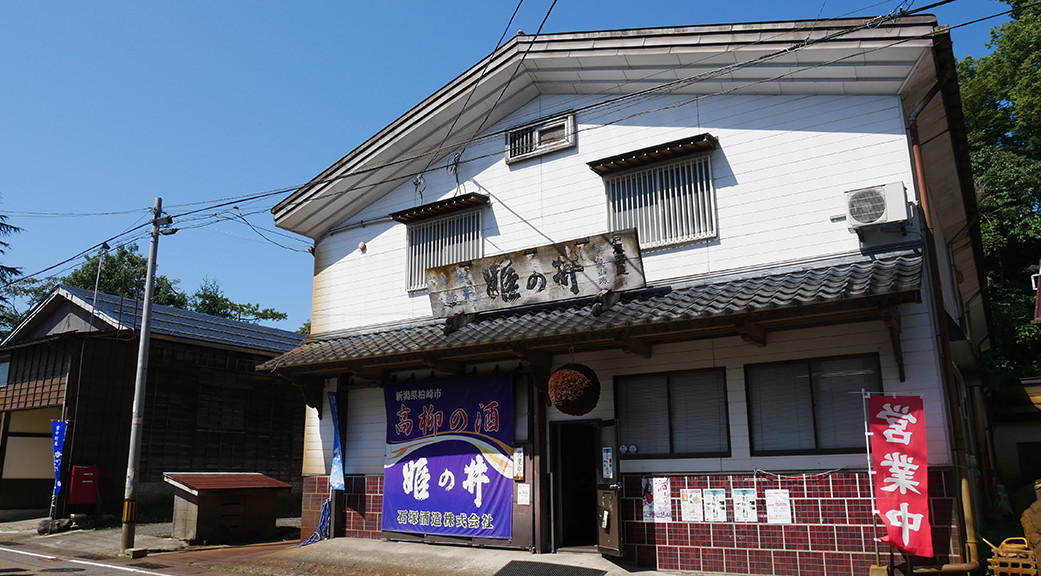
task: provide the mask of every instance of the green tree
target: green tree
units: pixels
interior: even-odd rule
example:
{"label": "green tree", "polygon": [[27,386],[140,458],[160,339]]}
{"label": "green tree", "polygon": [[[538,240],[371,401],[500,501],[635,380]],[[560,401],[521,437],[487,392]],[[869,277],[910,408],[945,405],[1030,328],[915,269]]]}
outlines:
{"label": "green tree", "polygon": [[1041,374],[1041,329],[1032,324],[1034,297],[1028,278],[1036,271],[1041,254],[1041,7],[1033,6],[1022,0],[1009,0],[1013,8],[1012,21],[991,30],[990,54],[979,58],[969,57],[959,62],[958,71],[980,214],[980,224],[986,258],[992,320],[992,347],[986,358],[991,374],[1006,381]]}
{"label": "green tree", "polygon": [[[83,289],[94,290],[96,281],[99,292],[140,300],[144,299],[144,291],[148,262],[146,257],[139,254],[137,244],[117,245],[113,252],[100,251],[95,255],[87,257],[85,262],[67,275],[54,281],[51,286],[58,283]],[[177,289],[178,280],[172,280],[164,275],[156,275],[153,291],[153,303],[181,308],[188,308],[188,297],[184,292]],[[102,268],[98,277],[99,262]]]}
{"label": "green tree", "polygon": [[[21,274],[21,269],[0,264],[0,283],[6,284],[10,283],[12,279]],[[6,237],[21,231],[21,229],[13,225],[7,223],[7,217],[0,214],[0,237]],[[4,255],[9,247],[7,242],[0,241],[0,255]],[[6,303],[7,300],[4,294],[0,294],[0,304]]]}
{"label": "green tree", "polygon": [[246,303],[237,303],[232,301],[224,295],[222,288],[217,280],[205,278],[199,288],[189,299],[189,306],[194,311],[215,316],[253,323],[263,320],[283,320],[287,318],[287,314],[270,308],[261,309],[258,304]]}

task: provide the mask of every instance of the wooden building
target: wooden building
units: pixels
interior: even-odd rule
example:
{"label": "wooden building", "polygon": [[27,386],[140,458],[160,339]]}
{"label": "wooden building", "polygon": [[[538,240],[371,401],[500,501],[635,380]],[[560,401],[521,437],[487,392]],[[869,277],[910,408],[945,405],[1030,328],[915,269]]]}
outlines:
{"label": "wooden building", "polygon": [[989,337],[982,251],[950,35],[929,15],[518,35],[343,157],[272,209],[278,226],[314,239],[313,333],[302,346],[260,367],[291,378],[306,391],[309,406],[304,459],[304,533],[309,533],[328,493],[340,436],[345,502],[332,521],[345,535],[552,550],[596,547],[658,569],[743,574],[863,574],[875,560],[876,522],[865,455],[864,392],[921,398],[928,432],[927,505],[932,511],[934,557],[918,562],[970,567],[977,560],[973,532],[991,467],[978,358]]}
{"label": "wooden building", "polygon": [[[48,509],[55,480],[51,442],[51,421],[68,421],[61,470],[63,484],[68,488],[72,466],[98,467],[98,500],[102,511],[117,515],[122,508],[140,332],[141,302],[81,289],[59,286],[0,344],[0,364],[4,378],[0,383],[0,509]],[[142,505],[153,498],[168,498],[173,491],[163,480],[163,472],[259,472],[300,487],[304,402],[299,390],[283,378],[255,372],[255,367],[300,343],[303,335],[164,306],[153,306],[143,432],[137,494]],[[65,505],[69,490],[62,490],[56,502],[56,514],[95,510],[94,506]]]}

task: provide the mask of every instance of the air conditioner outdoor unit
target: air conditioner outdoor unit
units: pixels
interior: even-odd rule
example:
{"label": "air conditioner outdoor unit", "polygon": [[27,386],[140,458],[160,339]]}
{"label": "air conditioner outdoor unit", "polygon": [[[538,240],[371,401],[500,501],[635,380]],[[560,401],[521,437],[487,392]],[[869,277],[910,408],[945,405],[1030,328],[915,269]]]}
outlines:
{"label": "air conditioner outdoor unit", "polygon": [[884,224],[907,221],[910,216],[903,182],[896,182],[878,186],[848,191],[845,194],[847,221],[851,230],[880,226]]}

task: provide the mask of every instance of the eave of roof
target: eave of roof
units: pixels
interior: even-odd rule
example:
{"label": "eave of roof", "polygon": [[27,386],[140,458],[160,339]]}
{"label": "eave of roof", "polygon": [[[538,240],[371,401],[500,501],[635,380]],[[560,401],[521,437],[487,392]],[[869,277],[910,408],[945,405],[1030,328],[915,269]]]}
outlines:
{"label": "eave of roof", "polygon": [[[151,331],[157,337],[186,342],[204,342],[220,347],[246,351],[276,354],[288,351],[302,342],[306,338],[302,334],[199,313],[163,305],[153,305]],[[21,334],[25,331],[59,299],[64,299],[79,307],[113,329],[135,331],[139,329],[143,306],[140,301],[66,286],[59,286],[42,302],[35,307],[27,316],[3,341],[4,346],[18,343]]]}
{"label": "eave of roof", "polygon": [[[931,16],[905,16],[868,28],[864,19],[756,23],[518,36],[437,91],[271,209],[277,225],[315,240],[430,165],[429,153],[453,150],[481,125],[491,126],[540,94],[632,94],[659,89],[681,94],[734,93],[779,94],[898,94],[923,53],[931,48],[936,19]],[[462,111],[463,102],[482,103],[503,93],[494,111],[477,103]],[[818,44],[811,43],[849,28],[851,32]],[[444,136],[451,125],[455,132]]]}
{"label": "eave of roof", "polygon": [[761,331],[876,319],[894,305],[920,299],[922,258],[916,251],[874,258],[847,258],[801,267],[677,283],[622,293],[620,301],[597,317],[592,313],[589,300],[580,300],[484,314],[447,335],[444,320],[427,319],[312,336],[303,345],[258,367],[286,374],[299,374],[350,371],[376,378],[388,369],[447,366],[446,373],[458,368],[459,363],[557,353],[570,347],[643,349],[656,343],[748,333],[753,338]]}

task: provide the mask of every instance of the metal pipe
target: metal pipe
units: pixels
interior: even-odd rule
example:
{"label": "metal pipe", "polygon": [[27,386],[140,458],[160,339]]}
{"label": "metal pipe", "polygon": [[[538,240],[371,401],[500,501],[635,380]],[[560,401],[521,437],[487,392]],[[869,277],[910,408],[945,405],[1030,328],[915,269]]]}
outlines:
{"label": "metal pipe", "polygon": [[980,567],[979,560],[977,535],[975,529],[975,520],[971,505],[971,497],[968,479],[963,477],[961,481],[961,495],[963,511],[966,522],[965,552],[964,554],[966,561],[962,563],[945,564],[938,567],[916,567],[912,573],[921,575],[930,574],[963,573],[971,573]]}
{"label": "metal pipe", "polygon": [[[949,336],[945,319],[946,312],[940,287],[938,265],[923,164],[917,126],[917,117],[950,77],[949,75],[936,83],[910,113],[907,120],[907,127],[912,144],[913,168],[926,229],[923,239],[923,247],[927,256],[934,308],[939,336],[939,344],[942,357],[941,369],[948,393],[948,402],[957,402],[957,386],[954,380]],[[916,574],[930,574],[974,571],[979,567],[975,522],[967,477],[961,472],[962,511],[965,534],[964,563],[946,564],[939,567],[917,567],[912,570]],[[948,410],[952,428],[952,447],[956,460],[961,459],[961,470],[968,470],[968,459],[964,447],[959,448],[959,440],[964,441],[960,412],[948,403]]]}

